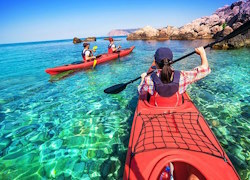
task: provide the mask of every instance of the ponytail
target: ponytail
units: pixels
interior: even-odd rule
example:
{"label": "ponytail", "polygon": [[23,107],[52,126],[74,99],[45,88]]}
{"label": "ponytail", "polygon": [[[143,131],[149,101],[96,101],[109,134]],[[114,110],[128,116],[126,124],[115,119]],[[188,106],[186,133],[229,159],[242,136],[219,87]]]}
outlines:
{"label": "ponytail", "polygon": [[169,63],[168,59],[164,59],[159,63],[156,62],[160,69],[162,69],[160,76],[161,81],[165,84],[169,83],[171,82],[172,70],[172,69]]}

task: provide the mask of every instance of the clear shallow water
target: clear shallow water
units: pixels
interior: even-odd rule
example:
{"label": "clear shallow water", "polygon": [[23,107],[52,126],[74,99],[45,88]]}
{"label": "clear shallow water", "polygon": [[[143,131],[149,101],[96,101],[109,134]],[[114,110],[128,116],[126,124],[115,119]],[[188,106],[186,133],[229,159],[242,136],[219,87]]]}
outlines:
{"label": "clear shallow water", "polygon": [[[192,47],[207,43],[203,41],[167,41],[163,42],[147,41],[134,41],[128,42],[123,38],[119,42],[124,48],[132,45],[136,46],[133,53],[121,59],[97,66],[95,70],[81,71],[65,79],[52,83],[48,82],[49,76],[43,71],[47,68],[80,60],[82,45],[73,45],[71,41],[61,41],[8,45],[0,45],[0,169],[0,179],[66,179],[106,179],[118,179],[122,177],[131,126],[138,96],[136,91],[138,83],[128,86],[126,90],[117,95],[105,95],[102,90],[111,85],[132,79],[147,70],[152,61],[155,49],[162,46],[168,46],[173,50],[175,58],[193,50]],[[249,108],[250,94],[249,90],[250,52],[249,48],[231,51],[206,51],[211,66],[212,72],[209,76],[190,87],[188,91],[193,100],[205,117],[235,166],[242,179],[250,179],[250,161],[249,157],[250,141]],[[189,69],[198,65],[200,61],[196,55],[174,65],[176,69]],[[108,41],[99,40],[94,44],[98,46],[97,53],[102,53],[106,51]]]}

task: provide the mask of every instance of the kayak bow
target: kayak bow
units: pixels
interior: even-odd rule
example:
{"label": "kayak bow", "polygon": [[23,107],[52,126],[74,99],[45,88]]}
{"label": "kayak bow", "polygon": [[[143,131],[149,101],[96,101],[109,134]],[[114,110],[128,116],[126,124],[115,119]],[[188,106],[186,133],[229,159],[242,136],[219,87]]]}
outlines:
{"label": "kayak bow", "polygon": [[184,101],[182,105],[175,107],[164,107],[154,106],[150,104],[145,97],[140,96],[134,117],[127,154],[124,172],[124,179],[150,179],[155,180],[161,178],[161,175],[169,164],[173,163],[173,175],[175,180],[184,179],[188,179],[191,174],[194,175],[200,179],[240,179],[230,160],[218,141],[204,118],[189,97],[187,93],[183,93],[183,98]]}

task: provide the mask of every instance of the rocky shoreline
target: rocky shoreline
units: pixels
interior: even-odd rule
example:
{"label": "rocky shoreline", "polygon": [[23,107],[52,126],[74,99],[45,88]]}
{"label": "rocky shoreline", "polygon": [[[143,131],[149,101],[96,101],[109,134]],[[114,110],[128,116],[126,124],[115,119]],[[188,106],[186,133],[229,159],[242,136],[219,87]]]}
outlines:
{"label": "rocky shoreline", "polygon": [[[178,27],[170,26],[158,29],[148,26],[140,29],[132,33],[127,36],[127,40],[180,40],[208,39],[216,39],[220,37],[224,36],[230,33],[239,27],[246,22],[250,20],[250,0],[242,0],[234,3],[230,6],[227,5],[215,11],[211,16],[207,16],[199,18],[179,28]],[[215,45],[214,48],[219,49],[226,49],[239,48],[245,46],[250,47],[250,29],[246,34],[237,36],[229,40],[220,43]]]}

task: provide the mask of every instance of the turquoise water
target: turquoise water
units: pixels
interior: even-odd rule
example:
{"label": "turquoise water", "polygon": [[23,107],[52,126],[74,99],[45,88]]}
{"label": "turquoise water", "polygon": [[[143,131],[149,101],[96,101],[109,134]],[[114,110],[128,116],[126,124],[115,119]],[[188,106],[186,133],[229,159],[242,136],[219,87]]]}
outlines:
{"label": "turquoise water", "polygon": [[[0,45],[0,130],[0,179],[117,179],[122,178],[131,126],[138,96],[136,90],[139,82],[129,85],[125,91],[116,95],[105,95],[102,90],[111,85],[132,79],[148,69],[152,61],[155,49],[162,46],[168,46],[173,50],[175,59],[193,50],[192,48],[201,44],[206,44],[206,41],[166,41],[162,42],[148,41],[126,41],[124,37],[119,43],[125,48],[132,45],[136,46],[133,53],[118,60],[97,66],[95,70],[82,71],[64,79],[53,83],[49,82],[50,77],[43,71],[47,68],[80,60],[81,46],[72,44],[71,40],[22,44]],[[249,76],[250,66],[250,49],[245,49],[229,51],[206,51],[211,66],[212,72],[209,76],[190,87],[188,91],[193,100],[207,120],[215,134],[226,151],[243,180],[250,178],[250,160],[249,156],[250,142],[249,108],[250,94]],[[200,61],[196,55],[175,64],[175,68],[188,70],[198,65]],[[108,41],[99,40],[93,44],[98,46],[97,53],[102,53],[106,51]]]}

